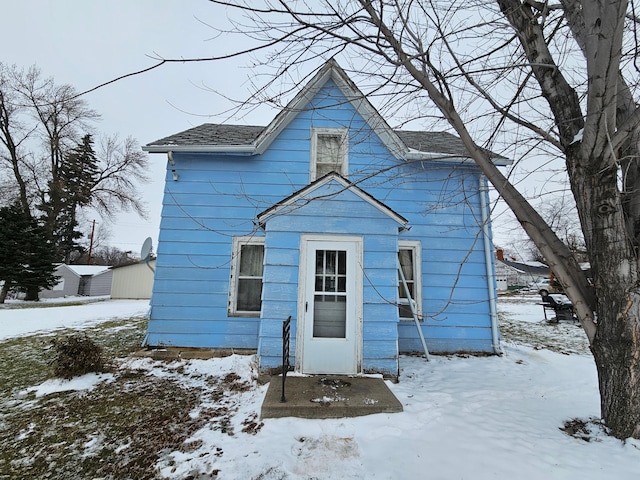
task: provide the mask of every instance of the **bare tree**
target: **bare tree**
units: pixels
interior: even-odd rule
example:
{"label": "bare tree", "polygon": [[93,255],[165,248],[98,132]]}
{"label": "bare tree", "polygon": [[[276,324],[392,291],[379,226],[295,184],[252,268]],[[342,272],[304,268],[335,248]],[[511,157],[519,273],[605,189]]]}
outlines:
{"label": "bare tree", "polygon": [[[7,196],[12,184],[16,194],[10,196],[19,200],[24,210],[34,216],[41,216],[52,239],[63,238],[78,238],[81,234],[75,231],[80,210],[93,208],[107,219],[122,210],[132,210],[145,217],[146,211],[137,189],[138,184],[146,182],[147,157],[131,137],[121,142],[117,136],[103,136],[94,156],[91,137],[93,122],[99,118],[98,114],[89,108],[85,100],[69,85],[57,85],[52,78],[45,78],[37,68],[21,69],[0,64],[0,143],[0,158],[4,168],[0,169],[3,195]],[[66,248],[58,248],[60,258],[70,258],[72,248],[68,244]],[[82,144],[86,154],[82,156],[79,149]],[[58,234],[63,229],[66,235]]]}
{"label": "bare tree", "polygon": [[138,191],[138,185],[150,181],[147,175],[148,161],[147,154],[142,151],[134,138],[128,137],[123,141],[116,135],[101,137],[98,147],[99,172],[91,189],[91,205],[105,217],[112,217],[117,212],[123,210],[132,210],[143,216],[147,215],[146,210]]}
{"label": "bare tree", "polygon": [[[587,262],[589,261],[576,207],[572,196],[562,195],[558,195],[553,197],[545,198],[538,208],[538,210],[551,228],[556,234],[567,246],[578,262]],[[534,260],[545,261],[544,256],[540,254],[538,248],[529,239],[529,251]]]}
{"label": "bare tree", "polygon": [[[573,302],[592,348],[599,373],[602,417],[615,436],[640,438],[640,291],[638,287],[638,238],[640,231],[640,200],[638,196],[638,122],[640,118],[635,87],[638,80],[636,29],[638,22],[626,0],[595,1],[561,0],[556,4],[526,0],[498,0],[494,3],[392,0],[323,1],[311,5],[300,1],[268,0],[261,2],[211,0],[240,14],[234,33],[253,39],[254,46],[242,52],[227,52],[211,60],[252,52],[255,66],[271,73],[253,97],[256,102],[277,101],[310,61],[316,66],[319,58],[341,55],[355,71],[369,73],[370,96],[393,112],[410,105],[415,117],[434,117],[426,98],[437,107],[438,113],[461,138],[471,156],[514,213],[521,225],[547,260]],[[517,154],[541,149],[563,157],[595,279],[595,290],[588,286],[571,251],[503,173],[496,168],[480,145]],[[184,59],[160,59],[159,65]]]}

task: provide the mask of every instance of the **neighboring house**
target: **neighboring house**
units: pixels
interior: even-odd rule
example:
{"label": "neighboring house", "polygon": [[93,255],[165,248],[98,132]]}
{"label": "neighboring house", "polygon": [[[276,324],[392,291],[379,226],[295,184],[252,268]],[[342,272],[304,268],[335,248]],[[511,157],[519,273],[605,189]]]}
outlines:
{"label": "neighboring house", "polygon": [[150,299],[153,285],[155,265],[155,259],[148,262],[140,262],[133,264],[114,267],[110,267],[113,274],[111,288],[111,299]]}
{"label": "neighboring house", "polygon": [[[147,345],[257,350],[263,371],[282,363],[282,322],[292,316],[291,359],[298,372],[350,374],[377,372],[397,377],[399,353],[423,351],[410,307],[413,303],[430,352],[499,352],[493,253],[488,222],[487,183],[457,137],[444,132],[393,131],[335,61],[328,62],[267,127],[205,124],[148,144],[144,151],[168,154],[168,163]],[[399,261],[412,301],[399,279]],[[507,159],[493,155],[494,162],[507,165]]]}
{"label": "neighboring house", "polygon": [[512,288],[526,287],[529,283],[546,278],[548,279],[550,275],[550,270],[548,266],[540,262],[535,261],[525,262],[521,262],[498,259],[496,263],[496,274],[498,290],[505,290]]}
{"label": "neighboring house", "polygon": [[50,289],[41,290],[39,294],[40,298],[55,298],[69,296],[100,296],[109,295],[111,290],[111,285],[112,273],[108,266],[80,265],[71,265],[61,264],[56,267],[55,273],[60,279],[58,283]]}

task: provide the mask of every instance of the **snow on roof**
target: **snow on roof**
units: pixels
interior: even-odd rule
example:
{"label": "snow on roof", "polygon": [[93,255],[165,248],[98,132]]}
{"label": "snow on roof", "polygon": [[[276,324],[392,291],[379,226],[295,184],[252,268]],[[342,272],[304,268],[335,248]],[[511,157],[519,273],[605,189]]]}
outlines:
{"label": "snow on roof", "polygon": [[521,264],[533,267],[537,267],[548,268],[548,265],[538,261],[523,261],[525,262],[520,262]]}
{"label": "snow on roof", "polygon": [[80,276],[93,276],[103,272],[109,269],[109,266],[87,265],[67,265],[65,266],[75,273]]}

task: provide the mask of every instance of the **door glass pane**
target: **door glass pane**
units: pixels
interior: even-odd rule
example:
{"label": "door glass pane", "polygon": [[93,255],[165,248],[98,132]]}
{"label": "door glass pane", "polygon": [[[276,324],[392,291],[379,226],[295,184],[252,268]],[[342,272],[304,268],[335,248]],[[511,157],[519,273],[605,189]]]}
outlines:
{"label": "door glass pane", "polygon": [[315,295],[314,300],[314,313],[313,336],[323,338],[345,338],[346,324],[346,297],[335,295]]}
{"label": "door glass pane", "polygon": [[339,251],[337,252],[338,256],[338,271],[337,273],[341,275],[345,275],[346,273],[346,251]]}
{"label": "door glass pane", "polygon": [[313,313],[313,336],[324,338],[345,338],[346,326],[346,251],[338,250],[316,250],[315,291]]}
{"label": "door glass pane", "polygon": [[325,265],[324,272],[321,272],[327,274],[332,274],[335,272],[336,266],[336,252],[334,251],[324,251],[325,259]]}

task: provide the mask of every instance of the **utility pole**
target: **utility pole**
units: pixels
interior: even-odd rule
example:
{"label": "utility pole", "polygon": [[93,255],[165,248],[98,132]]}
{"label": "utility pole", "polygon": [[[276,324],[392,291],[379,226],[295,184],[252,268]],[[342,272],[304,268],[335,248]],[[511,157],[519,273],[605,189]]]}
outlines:
{"label": "utility pole", "polygon": [[93,245],[94,234],[96,221],[94,220],[93,219],[92,226],[92,227],[90,239],[90,243],[87,260],[87,265],[90,265],[92,253]]}

